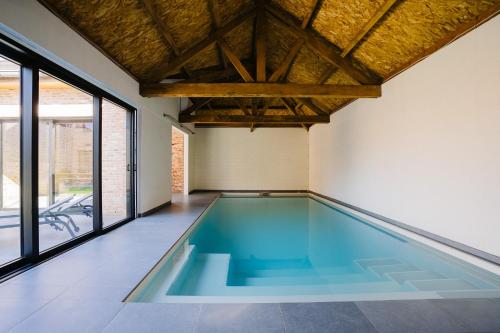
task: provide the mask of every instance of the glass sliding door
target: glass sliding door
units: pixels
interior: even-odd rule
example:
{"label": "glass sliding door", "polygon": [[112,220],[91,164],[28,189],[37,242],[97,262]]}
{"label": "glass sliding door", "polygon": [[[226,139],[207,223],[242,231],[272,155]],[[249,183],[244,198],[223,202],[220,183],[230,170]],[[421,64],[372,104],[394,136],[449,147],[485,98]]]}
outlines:
{"label": "glass sliding door", "polygon": [[51,76],[40,72],[39,87],[39,168],[38,172],[39,188],[39,240],[40,252],[75,238],[93,230],[93,124],[92,120],[93,112],[93,96]]}
{"label": "glass sliding door", "polygon": [[102,104],[102,204],[103,227],[105,227],[115,223],[132,217],[132,187],[131,174],[132,170],[131,153],[131,137],[132,112],[115,104],[103,99]]}
{"label": "glass sliding door", "polygon": [[20,268],[33,265],[113,229],[135,217],[134,152],[134,107],[90,82],[0,33],[0,279]]}
{"label": "glass sliding door", "polygon": [[20,202],[21,197],[20,168],[20,66],[0,56],[0,175],[0,266],[20,257],[21,253],[21,233]]}

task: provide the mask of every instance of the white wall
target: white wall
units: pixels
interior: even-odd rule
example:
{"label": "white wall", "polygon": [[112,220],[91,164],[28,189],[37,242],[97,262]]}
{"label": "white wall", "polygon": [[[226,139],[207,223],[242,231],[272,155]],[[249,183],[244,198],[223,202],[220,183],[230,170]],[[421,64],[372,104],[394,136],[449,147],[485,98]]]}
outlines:
{"label": "white wall", "polygon": [[359,100],[332,116],[330,124],[312,126],[310,131],[309,180],[311,190],[377,213],[498,256],[500,254],[500,18],[497,17],[426,59],[384,85],[381,99]]}
{"label": "white wall", "polygon": [[[139,84],[76,33],[36,1],[20,0],[1,0],[0,19],[1,24],[15,31],[31,41],[28,46],[49,57],[60,64],[104,89],[125,100],[136,107],[139,113],[139,172],[138,176],[139,184],[138,212],[143,212],[171,199],[170,184],[170,149],[171,141],[170,134],[171,126],[170,122],[162,117],[163,112],[176,117],[178,110],[178,99],[142,98],[139,94]],[[23,44],[28,44],[24,39]]]}
{"label": "white wall", "polygon": [[195,189],[240,190],[307,190],[307,132],[300,128],[257,128],[253,133],[247,128],[209,128],[205,129],[197,128],[194,136],[195,154],[194,164],[195,184]]}

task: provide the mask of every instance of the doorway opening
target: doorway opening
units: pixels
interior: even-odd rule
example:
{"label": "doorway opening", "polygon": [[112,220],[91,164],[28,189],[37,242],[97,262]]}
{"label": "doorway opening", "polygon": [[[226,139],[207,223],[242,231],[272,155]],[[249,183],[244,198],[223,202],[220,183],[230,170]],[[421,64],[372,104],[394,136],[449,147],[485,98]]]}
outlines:
{"label": "doorway opening", "polygon": [[172,126],[172,194],[180,194],[187,195],[189,190],[188,189],[188,153],[187,155],[188,147],[188,135],[176,128],[177,127]]}

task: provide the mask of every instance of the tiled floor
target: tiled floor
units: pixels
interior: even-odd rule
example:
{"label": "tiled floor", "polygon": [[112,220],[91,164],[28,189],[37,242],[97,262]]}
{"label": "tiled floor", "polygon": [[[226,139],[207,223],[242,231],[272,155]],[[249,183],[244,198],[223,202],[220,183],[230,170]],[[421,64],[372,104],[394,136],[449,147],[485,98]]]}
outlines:
{"label": "tiled floor", "polygon": [[398,332],[500,332],[500,299],[437,300],[325,303],[278,304],[172,304],[122,303],[121,301],[214,198],[215,194],[194,194],[187,200],[177,197],[171,206],[154,215],[139,219],[103,236],[88,242],[0,285],[0,332],[177,332]]}

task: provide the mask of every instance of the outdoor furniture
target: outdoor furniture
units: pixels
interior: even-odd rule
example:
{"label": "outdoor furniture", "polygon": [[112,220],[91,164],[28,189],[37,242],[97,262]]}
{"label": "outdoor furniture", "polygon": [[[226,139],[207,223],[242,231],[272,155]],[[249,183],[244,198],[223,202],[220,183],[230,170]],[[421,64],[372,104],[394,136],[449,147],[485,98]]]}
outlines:
{"label": "outdoor furniture", "polygon": [[[56,230],[62,231],[65,227],[72,237],[76,237],[75,232],[78,232],[80,228],[76,224],[70,214],[80,213],[92,218],[93,205],[87,204],[84,203],[91,198],[92,194],[85,195],[74,200],[75,194],[63,198],[46,208],[39,211],[39,224],[42,225],[47,224],[51,226]],[[0,225],[0,229],[5,229],[9,228],[20,227],[19,222],[14,224]],[[0,219],[20,217],[19,213],[11,215],[0,215]]]}

